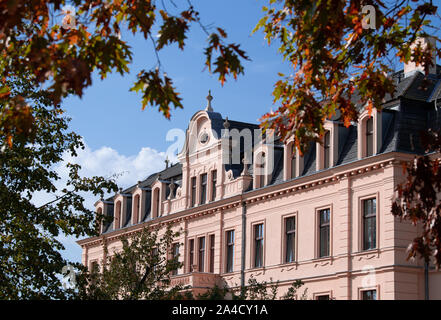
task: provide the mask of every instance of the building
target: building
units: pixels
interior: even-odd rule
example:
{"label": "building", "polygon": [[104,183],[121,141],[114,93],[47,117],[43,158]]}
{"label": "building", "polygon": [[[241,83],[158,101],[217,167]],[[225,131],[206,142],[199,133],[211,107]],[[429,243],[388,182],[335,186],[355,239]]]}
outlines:
{"label": "building", "polygon": [[[149,224],[169,223],[186,231],[177,242],[184,245],[174,247],[179,251],[183,266],[172,278],[173,283],[190,284],[197,293],[217,283],[234,287],[246,283],[250,275],[260,281],[279,280],[281,294],[298,278],[304,282],[310,299],[423,299],[425,294],[424,265],[422,260],[408,261],[406,250],[410,242],[417,234],[417,228],[392,216],[390,210],[395,188],[403,180],[403,170],[400,162],[413,159],[416,154],[423,154],[417,132],[439,124],[437,99],[441,96],[441,72],[440,67],[429,76],[430,86],[422,90],[421,83],[424,77],[418,69],[407,66],[404,70],[393,75],[397,82],[396,96],[387,98],[382,112],[373,111],[371,118],[361,105],[359,121],[347,128],[336,118],[326,121],[326,133],[322,144],[313,143],[303,157],[297,153],[291,139],[285,143],[268,137],[260,141],[258,135],[254,135],[257,125],[229,120],[213,110],[209,94],[206,109],[193,114],[187,130],[185,146],[178,156],[179,163],[172,165],[106,200],[96,202],[96,210],[114,217],[113,223],[101,226],[101,236],[77,241],[83,249],[83,264],[89,266],[103,258],[103,244],[107,243],[110,254],[119,248],[121,235],[131,233]],[[441,273],[431,268],[429,274],[430,299],[441,299]]]}

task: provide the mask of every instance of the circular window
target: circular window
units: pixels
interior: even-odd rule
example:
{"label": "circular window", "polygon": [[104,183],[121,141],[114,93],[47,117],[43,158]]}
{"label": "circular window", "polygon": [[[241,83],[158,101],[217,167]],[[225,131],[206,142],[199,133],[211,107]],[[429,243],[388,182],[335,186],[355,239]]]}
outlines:
{"label": "circular window", "polygon": [[200,143],[202,144],[206,144],[208,142],[209,138],[209,136],[207,132],[203,132],[203,134],[202,132],[199,138]]}

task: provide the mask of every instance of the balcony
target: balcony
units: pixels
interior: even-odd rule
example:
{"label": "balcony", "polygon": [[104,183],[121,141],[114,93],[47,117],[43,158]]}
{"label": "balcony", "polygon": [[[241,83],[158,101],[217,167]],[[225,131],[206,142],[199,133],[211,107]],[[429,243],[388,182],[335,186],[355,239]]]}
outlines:
{"label": "balcony", "polygon": [[172,276],[170,286],[180,285],[185,286],[190,286],[194,292],[201,293],[207,289],[214,287],[216,285],[221,285],[221,279],[219,274],[208,273],[202,272],[193,272],[184,274]]}

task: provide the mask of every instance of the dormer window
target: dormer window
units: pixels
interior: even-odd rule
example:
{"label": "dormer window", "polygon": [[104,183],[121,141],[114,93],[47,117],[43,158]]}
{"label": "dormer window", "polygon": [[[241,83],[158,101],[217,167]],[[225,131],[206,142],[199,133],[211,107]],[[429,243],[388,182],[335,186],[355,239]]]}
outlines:
{"label": "dormer window", "polygon": [[377,111],[374,107],[370,115],[368,110],[364,110],[359,116],[358,127],[358,159],[375,155],[380,152],[382,137],[382,113]]}
{"label": "dormer window", "polygon": [[114,227],[115,230],[120,228],[120,223],[122,212],[122,206],[121,201],[119,201],[116,203],[115,210]]}
{"label": "dormer window", "polygon": [[317,142],[316,147],[316,170],[318,171],[330,168],[337,164],[338,156],[338,143],[339,123],[335,121],[325,120],[324,127],[325,131],[323,136],[321,142]]}
{"label": "dormer window", "polygon": [[159,186],[158,188],[155,188],[153,192],[153,218],[156,218],[160,216],[160,212],[161,204],[160,199],[161,201],[161,194]]}
{"label": "dormer window", "polygon": [[371,156],[374,154],[374,138],[373,121],[373,117],[370,117],[370,118],[366,120],[366,157]]}
{"label": "dormer window", "polygon": [[135,224],[139,222],[140,218],[140,195],[138,194],[134,197],[133,208],[133,223]]}
{"label": "dormer window", "polygon": [[297,162],[297,158],[296,147],[294,143],[292,143],[291,148],[291,178],[295,178],[297,175],[296,171],[297,167],[296,160]]}
{"label": "dormer window", "polygon": [[300,154],[299,150],[297,148],[293,136],[287,140],[287,141],[284,147],[284,180],[289,180],[297,177],[301,175],[303,170],[303,158]]}
{"label": "dormer window", "polygon": [[324,163],[323,168],[326,169],[330,167],[331,165],[331,153],[330,155],[331,149],[331,135],[330,131],[326,131],[325,135],[324,136],[324,147],[323,145],[324,151]]}
{"label": "dormer window", "polygon": [[262,152],[258,158],[259,161],[258,162],[256,165],[256,173],[257,187],[260,188],[265,186],[265,178],[266,156],[264,152]]}

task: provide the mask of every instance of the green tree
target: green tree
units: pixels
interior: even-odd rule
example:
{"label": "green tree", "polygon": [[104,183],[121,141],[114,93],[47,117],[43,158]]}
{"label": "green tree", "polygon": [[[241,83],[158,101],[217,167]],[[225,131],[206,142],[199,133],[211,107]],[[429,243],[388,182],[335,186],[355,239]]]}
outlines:
{"label": "green tree", "polygon": [[[80,174],[80,166],[73,164],[67,164],[69,176],[65,186],[57,189],[56,182],[61,178],[53,166],[62,162],[65,154],[76,155],[76,150],[83,147],[81,137],[74,133],[68,131],[68,118],[63,116],[63,112],[58,106],[51,108],[47,92],[34,89],[32,83],[23,77],[14,79],[7,83],[12,93],[34,102],[28,111],[34,120],[34,129],[32,133],[32,143],[29,142],[29,134],[21,132],[14,132],[14,139],[10,147],[3,146],[0,151],[0,227],[0,299],[61,299],[70,297],[72,292],[61,287],[60,276],[63,267],[70,262],[63,258],[59,252],[65,248],[57,238],[62,235],[79,237],[97,235],[95,225],[102,218],[84,206],[83,193],[87,192],[101,198],[105,191],[116,191],[115,183],[102,177],[83,178]],[[37,192],[45,192],[57,198],[53,201],[37,207],[32,200]],[[4,102],[0,102],[0,109],[2,117],[7,107]],[[1,138],[5,140],[5,133],[0,131]],[[79,268],[78,264],[70,263]]]}
{"label": "green tree", "polygon": [[121,239],[122,247],[120,251],[113,253],[109,253],[105,244],[104,257],[100,263],[93,266],[92,270],[83,272],[78,278],[78,299],[111,299],[134,300],[145,299],[150,300],[183,298],[188,296],[181,292],[186,289],[179,285],[171,285],[170,278],[172,271],[179,268],[183,265],[179,260],[179,256],[174,256],[171,251],[180,233],[167,228],[161,238],[158,233],[158,229],[146,227],[129,237],[125,236]]}

